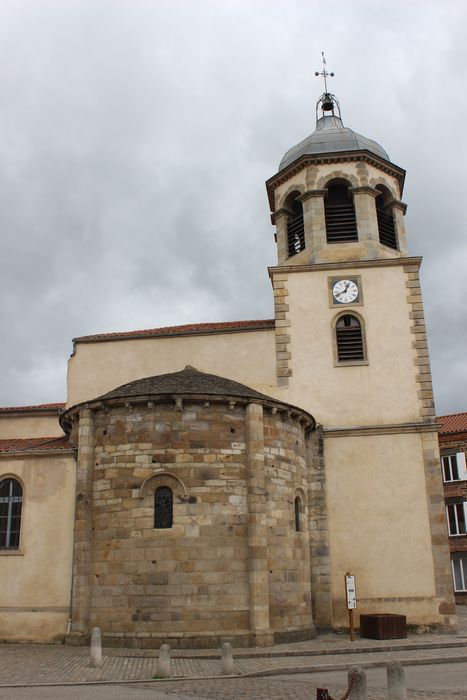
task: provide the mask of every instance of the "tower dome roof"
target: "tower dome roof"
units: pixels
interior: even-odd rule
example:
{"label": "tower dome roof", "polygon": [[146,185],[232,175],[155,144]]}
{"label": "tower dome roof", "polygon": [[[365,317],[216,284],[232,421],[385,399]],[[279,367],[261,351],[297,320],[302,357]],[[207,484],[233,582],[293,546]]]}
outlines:
{"label": "tower dome roof", "polygon": [[325,115],[317,119],[315,131],[309,136],[286,152],[279,165],[279,172],[304,155],[313,155],[362,150],[368,151],[385,160],[390,161],[388,154],[378,143],[359,134],[351,129],[344,126],[341,118],[333,113],[332,115]]}

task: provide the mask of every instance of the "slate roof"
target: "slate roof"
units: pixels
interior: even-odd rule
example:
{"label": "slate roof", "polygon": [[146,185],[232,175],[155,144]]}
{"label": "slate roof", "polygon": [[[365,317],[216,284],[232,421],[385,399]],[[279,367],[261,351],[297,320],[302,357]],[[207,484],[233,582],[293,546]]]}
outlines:
{"label": "slate roof", "polygon": [[78,337],[73,340],[74,343],[97,342],[101,341],[150,337],[166,337],[197,334],[203,334],[246,331],[251,330],[269,330],[274,329],[275,325],[274,319],[266,319],[264,320],[253,320],[226,322],[203,323],[191,324],[121,332],[116,332],[82,336]]}
{"label": "slate roof", "polygon": [[0,413],[15,413],[40,412],[59,411],[65,407],[66,403],[51,403],[47,404],[42,404],[26,406],[0,407]]}
{"label": "slate roof", "polygon": [[363,136],[344,126],[340,118],[336,116],[326,115],[317,120],[316,129],[313,133],[287,151],[280,162],[279,171],[285,168],[303,155],[314,155],[345,152],[346,151],[368,151],[385,160],[390,160],[386,151],[376,142]]}
{"label": "slate roof", "polygon": [[0,439],[0,453],[4,453],[22,451],[40,451],[40,452],[52,450],[68,450],[72,448],[67,437],[63,436],[64,437],[47,437],[4,439]]}
{"label": "slate roof", "polygon": [[454,433],[467,432],[467,412],[462,412],[464,413],[451,414],[443,416],[439,416],[435,419],[442,426],[438,433],[442,435],[450,434]]}
{"label": "slate roof", "polygon": [[181,371],[154,376],[136,380],[123,385],[101,396],[97,400],[105,400],[119,398],[128,398],[136,396],[167,395],[197,395],[230,396],[271,400],[271,397],[262,394],[247,386],[232,380],[215,375],[202,372],[192,367],[188,366]]}

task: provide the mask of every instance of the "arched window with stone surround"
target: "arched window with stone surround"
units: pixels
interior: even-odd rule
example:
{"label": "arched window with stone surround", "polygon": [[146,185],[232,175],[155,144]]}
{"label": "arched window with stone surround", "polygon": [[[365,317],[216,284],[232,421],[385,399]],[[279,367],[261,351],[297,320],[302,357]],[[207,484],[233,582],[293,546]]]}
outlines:
{"label": "arched window with stone surround", "polygon": [[297,495],[294,500],[294,505],[295,527],[295,531],[300,533],[301,529],[301,518],[302,508],[301,499],[299,495]]}
{"label": "arched window with stone surround", "polygon": [[326,184],[327,193],[324,202],[326,229],[326,235],[327,243],[342,243],[358,241],[358,235],[356,217],[354,203],[352,194],[350,190],[350,183],[342,179],[334,179]]}
{"label": "arched window with stone surround", "polygon": [[365,354],[365,345],[362,324],[358,317],[352,314],[343,314],[337,320],[335,326],[335,334],[337,357],[337,361],[340,363],[364,361],[366,359]]}
{"label": "arched window with stone surround", "polygon": [[0,481],[0,550],[14,550],[19,549],[20,539],[23,490],[19,481],[13,478],[6,478]]}
{"label": "arched window with stone surround", "polygon": [[165,529],[172,528],[173,524],[173,493],[171,488],[163,485],[157,488],[154,493],[154,529]]}
{"label": "arched window with stone surround", "polygon": [[289,194],[285,202],[285,208],[291,212],[288,218],[287,227],[287,254],[289,258],[305,249],[304,221],[303,206],[301,202],[298,198],[300,194],[297,190]]}
{"label": "arched window with stone surround", "polygon": [[396,230],[393,211],[393,197],[387,188],[382,185],[377,185],[376,188],[379,192],[375,201],[378,225],[379,239],[382,244],[397,250],[398,246]]}

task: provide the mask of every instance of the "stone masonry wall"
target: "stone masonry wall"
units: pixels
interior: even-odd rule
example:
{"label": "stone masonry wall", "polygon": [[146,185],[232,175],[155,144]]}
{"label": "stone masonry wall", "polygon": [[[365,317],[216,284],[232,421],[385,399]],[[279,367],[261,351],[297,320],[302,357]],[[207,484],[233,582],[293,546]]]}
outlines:
{"label": "stone masonry wall", "polygon": [[[275,633],[275,640],[314,636],[311,605],[309,543],[307,494],[308,490],[306,467],[306,450],[304,429],[299,422],[277,414],[269,414],[264,417],[266,486],[269,495],[268,528],[269,599],[270,615],[270,624]],[[301,504],[300,531],[296,531],[294,502],[298,495]]]}
{"label": "stone masonry wall", "polygon": [[[173,637],[200,637],[204,635],[249,635],[249,605],[246,512],[244,407],[228,410],[226,405],[189,405],[178,411],[173,404],[167,405],[110,408],[108,413],[100,410],[96,416],[95,480],[94,485],[91,626],[100,626],[105,637],[117,640],[126,635],[143,641],[151,637],[169,640]],[[154,490],[161,484],[170,485],[175,494],[173,527],[169,529],[154,529]],[[141,494],[141,485],[147,477],[152,477]]]}

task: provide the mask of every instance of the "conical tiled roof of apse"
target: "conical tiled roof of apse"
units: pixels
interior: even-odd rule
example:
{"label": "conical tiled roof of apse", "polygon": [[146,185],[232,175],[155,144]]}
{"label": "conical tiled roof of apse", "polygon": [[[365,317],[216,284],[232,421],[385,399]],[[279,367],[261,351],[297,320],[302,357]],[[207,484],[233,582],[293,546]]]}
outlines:
{"label": "conical tiled roof of apse", "polygon": [[274,399],[238,382],[219,376],[199,371],[193,367],[187,366],[181,371],[148,377],[136,380],[123,385],[99,397],[98,400],[104,400],[120,398],[129,398],[138,396],[165,395],[199,395],[230,396],[257,399],[270,401]]}

